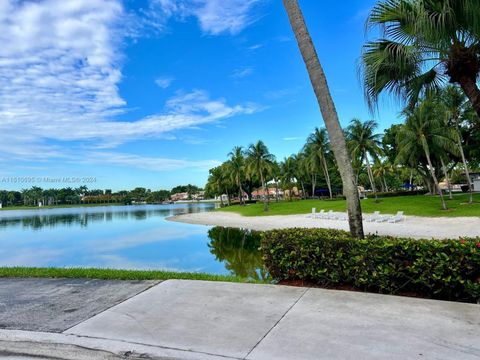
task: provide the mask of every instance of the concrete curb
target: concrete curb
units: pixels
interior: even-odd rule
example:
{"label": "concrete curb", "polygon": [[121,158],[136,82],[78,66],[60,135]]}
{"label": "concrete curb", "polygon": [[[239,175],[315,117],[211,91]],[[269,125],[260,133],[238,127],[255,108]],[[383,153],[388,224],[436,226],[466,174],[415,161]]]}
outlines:
{"label": "concrete curb", "polygon": [[180,349],[173,349],[155,346],[133,343],[122,341],[66,334],[56,333],[37,332],[16,330],[0,330],[0,358],[3,353],[10,355],[16,355],[51,358],[52,357],[68,360],[85,360],[136,359],[195,360],[220,360],[237,359],[235,358],[206,354]]}

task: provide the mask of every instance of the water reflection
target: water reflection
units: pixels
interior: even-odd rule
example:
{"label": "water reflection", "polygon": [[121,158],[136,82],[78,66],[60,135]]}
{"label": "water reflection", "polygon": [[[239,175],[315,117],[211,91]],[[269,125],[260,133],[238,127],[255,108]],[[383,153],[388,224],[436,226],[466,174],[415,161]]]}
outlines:
{"label": "water reflection", "polygon": [[249,279],[267,279],[259,250],[260,240],[258,234],[253,232],[218,227],[212,228],[201,225],[195,225],[166,221],[166,217],[183,213],[210,211],[214,209],[214,204],[177,204],[171,205],[119,206],[85,207],[30,210],[0,211],[0,266],[77,267],[121,268],[126,269],[162,269],[176,271],[188,271],[218,274],[232,274]]}
{"label": "water reflection", "polygon": [[210,252],[215,256],[218,261],[224,262],[226,268],[234,275],[244,278],[259,280],[264,280],[268,279],[268,275],[264,268],[261,253],[259,250],[260,244],[260,235],[256,232],[231,228],[215,227],[209,230],[208,235],[211,240],[209,244]]}
{"label": "water reflection", "polygon": [[213,208],[213,204],[197,204],[191,205],[189,204],[185,206],[170,206],[162,208],[158,208],[123,206],[104,206],[96,208],[72,208],[16,211],[4,211],[0,212],[0,229],[5,229],[15,227],[30,228],[28,229],[39,230],[43,228],[54,228],[60,226],[75,226],[86,227],[96,222],[110,222],[114,220],[145,220],[151,217],[166,217],[182,213],[204,211]]}

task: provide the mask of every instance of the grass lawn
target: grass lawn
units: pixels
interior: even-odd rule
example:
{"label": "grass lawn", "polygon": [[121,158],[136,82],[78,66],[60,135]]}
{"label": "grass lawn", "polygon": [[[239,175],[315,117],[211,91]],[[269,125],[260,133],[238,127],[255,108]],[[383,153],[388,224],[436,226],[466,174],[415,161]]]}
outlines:
{"label": "grass lawn", "polygon": [[[445,197],[449,210],[445,211],[441,209],[441,204],[438,196],[428,196],[424,195],[410,196],[404,196],[380,198],[378,203],[372,198],[361,200],[363,213],[372,213],[376,211],[387,214],[394,214],[398,211],[404,211],[405,215],[409,215],[435,217],[441,217],[480,216],[480,194],[474,194],[474,204],[468,204],[468,195],[464,194],[454,195],[452,201]],[[294,201],[270,202],[270,209],[267,213],[263,211],[263,204],[261,202],[244,206],[236,205],[220,209],[220,211],[234,212],[246,216],[261,216],[276,215],[305,214],[310,213],[314,206],[318,211],[322,209],[342,212],[346,211],[346,200],[299,200]]]}
{"label": "grass lawn", "polygon": [[172,279],[195,280],[220,281],[229,282],[260,282],[229,275],[217,275],[202,273],[180,272],[175,272],[156,270],[125,270],[94,268],[45,268],[23,267],[0,267],[0,278],[85,278],[96,279],[119,280],[165,280]]}

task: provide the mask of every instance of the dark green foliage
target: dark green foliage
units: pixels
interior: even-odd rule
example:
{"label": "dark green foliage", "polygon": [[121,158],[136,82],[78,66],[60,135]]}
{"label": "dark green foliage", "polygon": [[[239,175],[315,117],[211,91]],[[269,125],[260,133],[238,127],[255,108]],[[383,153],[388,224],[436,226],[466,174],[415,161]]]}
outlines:
{"label": "dark green foliage", "polygon": [[453,240],[424,240],[406,239],[381,236],[369,236],[363,240],[354,239],[346,232],[337,230],[317,229],[288,229],[265,232],[262,236],[262,248],[265,264],[271,276],[278,280],[302,280],[325,286],[350,286],[362,290],[393,294],[411,294],[439,299],[473,302],[480,302],[480,238]]}
{"label": "dark green foliage", "polygon": [[420,195],[424,195],[428,193],[428,190],[424,189],[425,190],[416,190],[414,191],[402,190],[391,192],[378,192],[377,195],[379,197],[384,197],[382,198],[389,197],[407,196]]}

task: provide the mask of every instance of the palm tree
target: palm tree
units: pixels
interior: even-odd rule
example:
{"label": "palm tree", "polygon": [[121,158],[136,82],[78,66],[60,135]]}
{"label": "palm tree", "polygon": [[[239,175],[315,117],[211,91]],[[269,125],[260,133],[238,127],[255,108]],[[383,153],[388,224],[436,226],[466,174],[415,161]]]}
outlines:
{"label": "palm tree", "polygon": [[480,1],[473,0],[382,0],[373,8],[367,21],[367,28],[379,27],[381,31],[380,39],[365,43],[362,58],[362,71],[366,98],[370,105],[377,103],[379,94],[385,91],[401,96],[412,104],[416,103],[420,93],[430,89],[437,89],[447,81],[454,84],[459,84],[465,94],[469,99],[478,115],[480,115],[480,90],[476,82],[480,71],[480,23],[478,15],[480,11]]}
{"label": "palm tree", "polygon": [[284,6],[288,15],[291,26],[296,38],[301,54],[306,65],[311,82],[329,135],[331,146],[335,156],[339,169],[343,184],[343,192],[346,197],[348,210],[350,231],[353,237],[364,238],[361,208],[357,185],[355,181],[354,174],[343,131],[340,124],[333,100],[331,96],[325,75],[306,25],[297,0],[283,0]]}
{"label": "palm tree", "polygon": [[242,205],[244,205],[243,194],[242,182],[245,175],[245,161],[242,148],[241,146],[235,146],[231,152],[227,155],[230,157],[228,164],[229,166],[229,170],[231,178],[235,183],[238,187],[239,191],[239,200]]}
{"label": "palm tree", "polygon": [[280,166],[281,168],[281,178],[285,188],[289,190],[289,200],[292,201],[293,188],[296,180],[297,168],[297,162],[294,156],[290,156],[284,159]]}
{"label": "palm tree", "polygon": [[220,196],[221,207],[224,207],[223,196],[225,188],[224,176],[222,172],[222,168],[219,166],[214,168],[210,169],[210,173],[207,184],[206,188],[210,191],[215,195]]}
{"label": "palm tree", "polygon": [[298,184],[299,182],[302,189],[301,193],[303,200],[307,198],[306,194],[305,185],[306,182],[309,177],[309,173],[307,163],[307,159],[304,152],[300,151],[299,153],[291,155],[291,157],[295,164],[295,171],[296,169],[295,178]]}
{"label": "palm tree", "polygon": [[319,173],[322,167],[321,161],[314,148],[315,147],[308,145],[310,144],[305,144],[302,153],[302,162],[301,166],[305,168],[306,172],[310,175],[311,188],[311,196],[314,197],[315,195],[316,186],[318,173]]}
{"label": "palm tree", "polygon": [[386,176],[394,172],[394,168],[392,164],[387,160],[381,161],[379,158],[374,164],[372,168],[372,172],[374,177],[378,178],[382,178],[383,183],[382,186],[383,187],[383,191],[387,192],[389,191],[388,186],[386,180]]}
{"label": "palm tree", "polygon": [[[308,162],[311,168],[315,173],[321,168],[325,178],[329,192],[329,197],[332,198],[332,193],[331,184],[327,161],[327,155],[329,147],[328,134],[325,128],[315,128],[314,132],[307,137],[306,152],[308,155]],[[316,182],[312,181],[312,197],[315,193],[315,183]]]}
{"label": "palm tree", "polygon": [[453,199],[452,192],[451,184],[447,168],[444,159],[446,157],[441,155],[440,158],[442,169],[443,173],[444,173],[448,191],[449,195],[449,199],[451,200]]}
{"label": "palm tree", "polygon": [[442,93],[442,102],[446,108],[449,114],[450,121],[454,124],[456,132],[456,138],[459,150],[462,160],[464,167],[468,185],[469,189],[469,204],[473,203],[473,188],[470,176],[469,170],[464,151],[463,146],[463,141],[460,129],[460,123],[465,112],[465,103],[466,103],[464,94],[457,87],[453,86],[448,86]]}
{"label": "palm tree", "polygon": [[381,153],[381,139],[380,135],[374,132],[378,125],[375,121],[370,120],[363,123],[358,119],[353,119],[347,129],[347,141],[351,152],[352,158],[360,159],[360,162],[365,161],[367,172],[376,201],[377,201],[377,196],[375,182],[369,159],[370,156],[375,162]]}
{"label": "palm tree", "polygon": [[445,127],[442,120],[438,115],[438,104],[430,99],[425,99],[412,109],[405,109],[404,114],[407,118],[405,124],[400,130],[397,135],[398,139],[399,151],[398,157],[403,158],[408,158],[417,153],[417,145],[421,147],[427,160],[429,171],[441,200],[442,208],[447,211],[447,208],[434,168],[431,157],[432,151],[442,149],[450,151],[454,151],[455,145],[454,140],[454,136],[451,129]]}
{"label": "palm tree", "polygon": [[277,161],[275,161],[274,163],[273,161],[271,172],[272,177],[275,183],[275,196],[276,202],[279,202],[279,184],[281,173],[280,165],[279,165]]}
{"label": "palm tree", "polygon": [[231,204],[230,194],[230,190],[236,187],[236,184],[234,183],[229,175],[229,164],[225,161],[220,167],[220,179],[222,188],[225,192],[227,196],[227,203],[229,207]]}
{"label": "palm tree", "polygon": [[256,144],[251,144],[245,152],[245,154],[247,157],[246,161],[247,171],[251,174],[256,174],[260,177],[263,191],[264,199],[264,211],[268,211],[269,196],[268,196],[265,178],[272,168],[275,157],[269,151],[267,147],[263,142],[264,141],[259,140]]}

